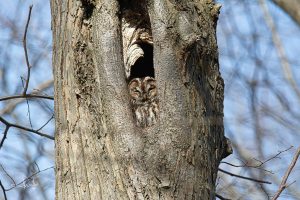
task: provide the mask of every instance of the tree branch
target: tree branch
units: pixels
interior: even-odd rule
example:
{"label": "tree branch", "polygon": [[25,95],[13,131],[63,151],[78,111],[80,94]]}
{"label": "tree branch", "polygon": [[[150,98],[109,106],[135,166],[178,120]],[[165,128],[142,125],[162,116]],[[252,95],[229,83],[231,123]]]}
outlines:
{"label": "tree branch", "polygon": [[5,191],[9,191],[20,185],[24,183],[28,180],[40,173],[46,171],[50,169],[54,169],[54,166],[53,166],[46,168],[42,170],[40,170],[34,173],[22,181],[17,184],[16,184],[12,187],[5,190]]}
{"label": "tree branch", "polygon": [[273,200],[279,199],[278,198],[282,192],[288,185],[286,183],[289,176],[297,161],[300,154],[300,148],[299,146],[294,156],[292,161],[287,170],[281,182],[278,190],[272,199]]}
{"label": "tree branch", "polygon": [[38,129],[36,130],[39,131],[45,127],[54,117],[54,113],[49,120],[43,125]]}
{"label": "tree branch", "polygon": [[27,77],[24,88],[23,94],[25,97],[28,88],[30,77],[30,71],[31,67],[29,62],[27,48],[26,40],[27,36],[27,32],[30,20],[32,8],[34,6],[32,5],[30,6],[29,7],[29,11],[26,25],[24,34],[23,39],[23,44],[25,55],[26,62],[27,66]]}
{"label": "tree branch", "polygon": [[54,100],[54,97],[45,95],[33,94],[23,94],[21,95],[14,95],[5,97],[1,97],[0,100],[1,101],[9,100],[13,99],[22,98],[40,98],[45,99]]}
{"label": "tree branch", "polygon": [[220,171],[231,176],[237,177],[243,179],[252,181],[265,184],[272,184],[271,182],[260,180],[248,177],[242,176],[235,174],[232,173],[219,168],[219,172]]}
{"label": "tree branch", "polygon": [[4,195],[4,199],[7,200],[6,191],[0,179],[0,186],[2,190]]}
{"label": "tree branch", "polygon": [[[6,127],[3,134],[3,137],[0,143],[0,150],[1,148],[2,147],[5,140],[7,136],[8,131],[10,127],[9,125],[6,125]],[[0,120],[1,120],[1,119],[0,118]]]}
{"label": "tree branch", "polygon": [[273,174],[273,172],[263,168],[262,169],[263,165],[264,165],[274,159],[279,158],[279,155],[287,151],[288,151],[294,147],[292,146],[290,146],[290,147],[284,150],[280,151],[275,155],[271,156],[271,157],[264,161],[260,161],[260,160],[254,158],[255,161],[259,162],[259,164],[252,165],[248,165],[247,161],[245,162],[241,160],[240,161],[244,163],[241,165],[236,165],[228,162],[222,161],[220,163],[229,165],[233,167],[241,168],[245,167],[249,168],[253,168],[265,171],[266,172]]}
{"label": "tree branch", "polygon": [[8,174],[8,173],[4,168],[2,165],[0,165],[2,169],[5,173],[11,180],[14,184],[15,186],[16,184],[16,183],[12,177],[12,176]]}
{"label": "tree branch", "polygon": [[216,197],[220,199],[221,200],[232,200],[227,198],[226,198],[218,194],[216,194]]}
{"label": "tree branch", "polygon": [[4,118],[0,117],[0,122],[4,123],[6,126],[6,127],[3,138],[2,139],[0,144],[0,148],[1,148],[4,142],[4,141],[6,138],[7,133],[9,128],[12,127],[16,128],[30,132],[34,133],[40,136],[45,137],[49,139],[54,140],[54,137],[40,132],[38,130],[34,130],[29,128],[14,124],[11,123],[5,120]]}
{"label": "tree branch", "polygon": [[[35,96],[37,95],[41,95],[42,92],[43,91],[47,89],[53,85],[53,80],[48,80],[42,83],[35,89],[30,93],[32,94],[26,94],[26,98],[41,98],[45,99],[45,98],[50,100],[54,99],[53,96],[42,95],[43,96]],[[10,113],[16,106],[17,105],[25,100],[22,95],[20,95],[14,96],[13,94],[13,98],[11,97],[4,97],[3,96],[4,100],[15,99],[14,101],[7,104],[4,109],[0,110],[0,116],[6,114]],[[1,97],[0,100],[1,102]],[[27,96],[28,95],[30,96]]]}

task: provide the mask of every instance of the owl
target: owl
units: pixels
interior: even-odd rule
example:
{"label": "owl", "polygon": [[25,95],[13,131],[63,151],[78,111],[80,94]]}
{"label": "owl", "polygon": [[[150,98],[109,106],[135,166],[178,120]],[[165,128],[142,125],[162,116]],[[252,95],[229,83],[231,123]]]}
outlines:
{"label": "owl", "polygon": [[131,104],[133,109],[134,117],[136,121],[137,126],[142,127],[147,127],[152,125],[156,123],[158,116],[159,107],[158,102],[156,83],[155,79],[151,77],[147,76],[148,77],[139,78],[135,78],[130,81],[128,85],[131,99]]}

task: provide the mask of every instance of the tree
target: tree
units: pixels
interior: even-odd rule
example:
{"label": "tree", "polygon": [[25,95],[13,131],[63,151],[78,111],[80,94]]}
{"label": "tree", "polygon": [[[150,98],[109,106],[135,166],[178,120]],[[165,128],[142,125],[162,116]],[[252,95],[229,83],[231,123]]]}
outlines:
{"label": "tree", "polygon": [[[220,69],[226,86],[225,91],[224,123],[225,135],[229,137],[234,148],[234,153],[220,162],[219,171],[216,183],[216,197],[220,199],[275,199],[279,198],[292,199],[299,197],[299,183],[293,180],[299,179],[297,160],[300,154],[300,146],[297,151],[293,146],[297,146],[299,139],[299,89],[297,68],[299,47],[297,37],[300,28],[278,6],[285,10],[295,21],[297,16],[293,13],[297,6],[285,7],[295,1],[260,0],[256,1],[220,0],[223,5],[218,23],[218,44],[220,52]],[[34,3],[32,12],[28,1],[11,1],[0,6],[0,142],[0,199],[54,199],[54,167],[54,129],[53,86],[51,63],[52,48],[50,4],[39,1]],[[122,2],[118,14],[123,46],[121,52],[124,63],[119,71],[126,84],[134,77],[154,74],[153,60],[160,58],[160,54],[153,55],[153,44],[157,53],[159,38],[155,37],[153,42],[151,27],[154,17],[150,19],[148,13],[151,7],[128,2]],[[180,50],[176,63],[183,69],[182,61],[191,62],[191,55],[201,55],[203,42],[197,33],[196,44],[182,50],[181,46],[185,46],[180,36],[175,45],[171,44],[175,51]],[[181,27],[180,31],[187,30],[176,23],[177,16],[186,12],[197,12],[190,5],[177,4],[178,13],[167,19],[173,19],[167,26],[168,34],[175,38],[178,32],[176,26]],[[84,6],[79,5],[77,12],[85,10],[84,19],[85,29],[92,33],[95,18],[92,12],[97,4],[84,1]],[[153,136],[151,141],[141,144],[148,147],[159,142],[159,147],[174,151],[178,146],[179,137],[173,137],[171,143],[178,142],[168,149],[163,146],[170,137],[163,135],[163,139]],[[160,189],[167,192],[171,184],[166,178],[161,181],[161,174],[152,185],[158,184]],[[79,57],[66,74],[79,63],[84,67],[82,55],[93,55],[98,58],[98,53],[91,54],[78,50],[75,56]],[[100,84],[99,75],[83,74],[82,82],[76,81],[77,85],[86,84],[86,77],[94,77],[96,86]],[[131,178],[141,175],[132,172],[142,171],[138,163],[129,166]],[[121,165],[113,165],[124,171],[123,167],[133,159],[126,149],[126,157],[119,156],[126,161]],[[183,70],[183,81],[188,91],[192,84],[188,80],[190,75]],[[94,51],[94,39],[88,44],[85,39],[82,46],[78,45],[83,51],[85,44],[90,45],[89,50]],[[137,128],[137,136],[141,135],[139,130],[146,130],[146,137],[137,141],[148,140],[149,128]],[[165,166],[169,157],[162,155],[157,162],[164,161],[161,166]],[[106,154],[102,153],[94,157],[98,164]],[[91,71],[96,71],[97,62],[93,57]],[[90,108],[88,102],[80,102],[87,107],[77,106],[83,110]],[[104,102],[93,94],[91,99],[95,102]],[[100,146],[104,148],[107,140],[102,139]],[[138,185],[140,179],[134,179],[131,183]],[[83,90],[90,89],[89,84],[83,85]],[[127,98],[129,89],[125,88],[126,92],[122,97]],[[191,16],[186,25],[194,23]],[[131,145],[136,145],[136,140],[129,140]],[[131,109],[128,100],[124,100],[125,104]],[[186,170],[176,174],[182,177]],[[82,93],[79,86],[75,94]],[[106,116],[100,116],[100,121],[106,119]],[[160,68],[155,65],[156,75]],[[113,171],[108,163],[104,166]],[[153,127],[163,124],[161,120]],[[69,55],[76,51],[70,48]],[[136,122],[133,118],[131,122],[133,127]],[[202,33],[197,26],[195,32]],[[187,155],[193,155],[194,152],[189,151]],[[127,114],[132,118],[131,110]],[[173,70],[168,77],[173,77]],[[150,150],[143,154],[149,155]],[[199,50],[196,54],[193,48]],[[193,159],[188,160],[193,165]],[[100,85],[96,94],[100,92]],[[98,129],[95,134],[100,135]],[[67,9],[61,11],[62,15]],[[163,174],[167,174],[166,169]]]}
{"label": "tree", "polygon": [[[227,143],[223,132],[223,102],[224,84],[219,72],[218,55],[216,40],[216,24],[220,6],[209,0],[203,1],[193,0],[184,2],[159,0],[149,1],[83,1],[59,2],[51,1],[53,40],[53,56],[55,95],[56,140],[56,199],[63,199],[174,199],[215,199],[215,183],[220,160],[228,154]],[[125,11],[137,13],[144,17],[151,27],[153,39],[153,60],[159,95],[160,111],[158,123],[146,129],[135,126],[131,111],[122,53],[122,41],[121,20]]]}

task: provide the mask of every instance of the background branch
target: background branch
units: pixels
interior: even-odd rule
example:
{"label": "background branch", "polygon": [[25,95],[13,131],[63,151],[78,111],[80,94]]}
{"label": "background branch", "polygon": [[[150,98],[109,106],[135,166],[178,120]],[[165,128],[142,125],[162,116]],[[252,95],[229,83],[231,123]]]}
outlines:
{"label": "background branch", "polygon": [[54,100],[54,97],[52,96],[43,95],[35,94],[24,94],[22,95],[14,95],[5,97],[1,97],[0,100],[1,101],[14,99],[23,98],[41,98],[43,99]]}
{"label": "background branch", "polygon": [[40,136],[45,137],[49,139],[54,140],[54,137],[40,132],[36,130],[35,130],[25,127],[19,125],[13,124],[5,120],[4,118],[0,117],[0,122],[4,123],[6,126],[5,132],[4,133],[4,137],[2,139],[0,148],[2,147],[3,143],[6,138],[7,132],[10,127],[13,127],[23,130],[34,133]]}
{"label": "background branch", "polygon": [[299,146],[294,156],[292,161],[287,170],[283,178],[278,190],[272,199],[273,200],[279,199],[278,198],[282,192],[287,186],[288,188],[288,185],[286,183],[289,176],[292,170],[296,164],[297,161],[300,154],[300,148]]}
{"label": "background branch", "polygon": [[256,182],[266,184],[272,184],[271,182],[260,180],[252,178],[239,175],[235,174],[232,173],[219,168],[219,172],[220,171],[231,176],[233,176],[243,179]]}
{"label": "background branch", "polygon": [[23,95],[27,95],[26,94],[28,88],[30,77],[30,73],[31,67],[29,61],[27,49],[27,41],[26,43],[27,36],[27,32],[30,20],[32,8],[34,6],[32,5],[29,7],[29,11],[26,25],[23,39],[23,44],[25,55],[26,62],[27,68],[27,77],[24,88]]}
{"label": "background branch", "polygon": [[7,200],[6,191],[0,179],[0,186],[2,190],[4,197],[5,200]]}

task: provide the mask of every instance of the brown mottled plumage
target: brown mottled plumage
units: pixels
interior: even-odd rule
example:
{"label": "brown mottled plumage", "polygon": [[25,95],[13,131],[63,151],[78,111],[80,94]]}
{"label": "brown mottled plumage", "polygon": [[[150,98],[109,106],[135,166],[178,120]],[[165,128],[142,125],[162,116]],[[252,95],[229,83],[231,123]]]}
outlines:
{"label": "brown mottled plumage", "polygon": [[136,78],[132,79],[128,85],[131,98],[131,102],[137,126],[143,127],[147,127],[152,125],[156,123],[158,116],[158,110],[159,110],[157,93],[156,82],[154,78],[147,76],[148,77],[140,78]]}

